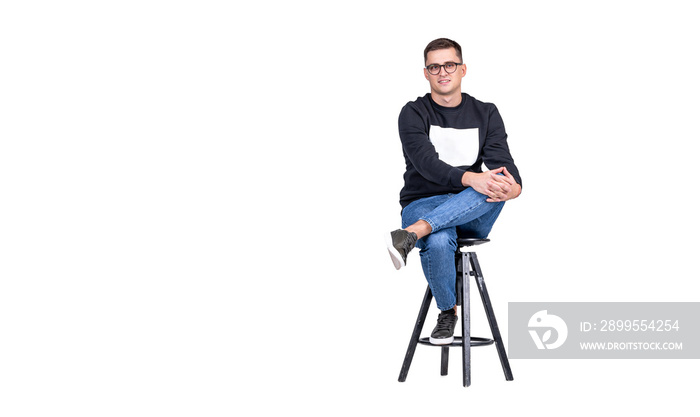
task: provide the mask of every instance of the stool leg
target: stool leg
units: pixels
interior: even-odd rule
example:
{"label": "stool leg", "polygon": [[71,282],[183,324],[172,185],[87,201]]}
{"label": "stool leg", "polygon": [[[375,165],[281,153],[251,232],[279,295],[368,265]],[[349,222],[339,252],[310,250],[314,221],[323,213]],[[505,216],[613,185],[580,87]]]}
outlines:
{"label": "stool leg", "polygon": [[444,376],[448,374],[449,349],[449,347],[445,346],[444,345],[441,349],[442,353],[441,354],[441,375]]}
{"label": "stool leg", "polygon": [[429,286],[428,285],[414,328],[400,373],[398,381],[400,382],[404,382],[411,364],[418,342],[428,311],[432,298],[432,294]]}
{"label": "stool leg", "polygon": [[470,253],[470,263],[475,273],[475,277],[488,320],[505,376],[506,380],[510,381],[513,380],[513,376],[505,350],[504,346],[489,296],[485,284],[476,253]]}
{"label": "stool leg", "polygon": [[471,338],[470,333],[470,299],[469,264],[467,261],[467,256],[464,252],[462,255],[462,276],[457,278],[462,280],[462,305],[461,309],[462,335],[462,350],[463,384],[464,388],[470,386],[471,382],[471,346],[470,342]]}

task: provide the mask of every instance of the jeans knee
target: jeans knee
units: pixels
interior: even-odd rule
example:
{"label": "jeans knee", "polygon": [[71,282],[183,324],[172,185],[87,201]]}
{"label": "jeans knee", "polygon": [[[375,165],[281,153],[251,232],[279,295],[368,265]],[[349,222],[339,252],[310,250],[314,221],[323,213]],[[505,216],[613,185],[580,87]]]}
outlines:
{"label": "jeans knee", "polygon": [[456,241],[457,237],[456,230],[451,228],[449,229],[444,229],[434,233],[429,234],[428,236],[424,237],[424,250],[429,250],[437,252],[442,251],[453,253],[457,248],[457,243]]}

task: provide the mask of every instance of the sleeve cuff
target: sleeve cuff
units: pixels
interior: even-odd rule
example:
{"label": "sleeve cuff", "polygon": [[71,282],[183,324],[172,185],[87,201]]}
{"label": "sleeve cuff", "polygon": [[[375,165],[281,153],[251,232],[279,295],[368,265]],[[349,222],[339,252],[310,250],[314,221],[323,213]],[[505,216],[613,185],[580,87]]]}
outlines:
{"label": "sleeve cuff", "polygon": [[449,174],[450,178],[450,182],[451,186],[456,187],[461,187],[463,186],[462,182],[462,178],[464,174],[464,170],[457,168],[453,168]]}

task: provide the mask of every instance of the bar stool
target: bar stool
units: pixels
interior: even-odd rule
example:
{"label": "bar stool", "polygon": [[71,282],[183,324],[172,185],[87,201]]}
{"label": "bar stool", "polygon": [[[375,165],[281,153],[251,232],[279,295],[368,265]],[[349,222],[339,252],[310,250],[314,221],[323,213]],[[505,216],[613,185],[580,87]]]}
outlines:
{"label": "bar stool", "polygon": [[[399,381],[404,383],[418,343],[441,348],[441,375],[447,375],[450,347],[462,346],[462,354],[463,386],[468,387],[471,383],[471,346],[482,346],[495,344],[505,376],[506,380],[511,381],[513,377],[492,306],[485,284],[477,256],[475,252],[462,252],[461,248],[474,246],[489,242],[489,239],[467,238],[457,238],[458,247],[455,256],[457,274],[456,283],[457,305],[461,305],[461,320],[462,336],[455,336],[454,341],[448,345],[434,345],[430,343],[428,337],[419,338],[432,300],[432,293],[428,285],[399,376]],[[474,276],[492,333],[492,339],[470,336],[470,295],[469,276]],[[469,343],[462,342],[469,339]]]}

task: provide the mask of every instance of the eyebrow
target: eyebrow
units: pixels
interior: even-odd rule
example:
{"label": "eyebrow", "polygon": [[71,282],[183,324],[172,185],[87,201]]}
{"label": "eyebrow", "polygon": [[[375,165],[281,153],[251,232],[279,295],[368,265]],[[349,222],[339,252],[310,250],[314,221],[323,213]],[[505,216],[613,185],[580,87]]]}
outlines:
{"label": "eyebrow", "polygon": [[445,65],[449,63],[453,63],[458,64],[458,61],[446,61],[441,64],[436,63],[432,63],[426,64],[426,68],[427,67],[431,65]]}

